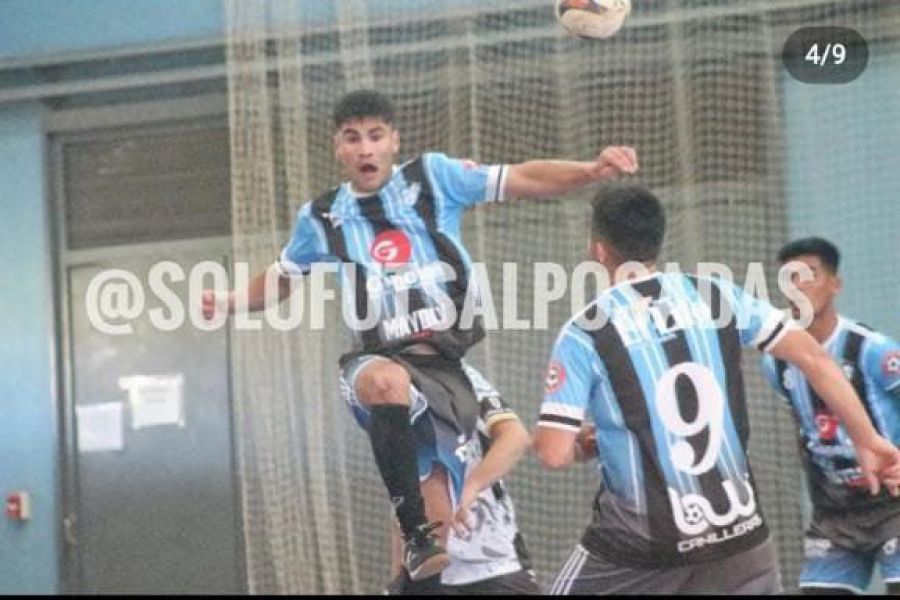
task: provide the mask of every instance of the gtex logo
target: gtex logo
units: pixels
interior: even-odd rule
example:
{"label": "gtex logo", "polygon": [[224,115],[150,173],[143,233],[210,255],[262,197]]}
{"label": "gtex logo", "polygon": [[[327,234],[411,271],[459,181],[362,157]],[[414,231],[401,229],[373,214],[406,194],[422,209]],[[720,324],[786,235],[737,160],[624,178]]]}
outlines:
{"label": "gtex logo", "polygon": [[411,256],[412,246],[407,236],[403,231],[394,229],[385,231],[377,235],[372,244],[370,251],[372,258],[379,263],[387,267],[395,268],[406,264],[409,260]]}

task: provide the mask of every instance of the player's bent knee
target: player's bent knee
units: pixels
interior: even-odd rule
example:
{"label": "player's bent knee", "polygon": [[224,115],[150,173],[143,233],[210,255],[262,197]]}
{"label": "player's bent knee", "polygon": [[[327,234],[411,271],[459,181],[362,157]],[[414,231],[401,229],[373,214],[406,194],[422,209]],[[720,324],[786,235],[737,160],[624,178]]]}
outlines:
{"label": "player's bent knee", "polygon": [[377,360],[366,366],[356,379],[355,390],[357,395],[364,405],[369,406],[385,405],[390,404],[409,405],[409,395],[410,377],[406,369],[394,362],[385,360]]}

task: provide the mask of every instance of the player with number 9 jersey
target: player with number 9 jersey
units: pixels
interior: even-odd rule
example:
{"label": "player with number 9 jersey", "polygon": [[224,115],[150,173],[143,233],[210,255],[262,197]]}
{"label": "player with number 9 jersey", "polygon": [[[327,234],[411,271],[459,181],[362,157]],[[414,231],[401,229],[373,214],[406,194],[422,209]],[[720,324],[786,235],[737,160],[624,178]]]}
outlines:
{"label": "player with number 9 jersey", "polygon": [[[598,555],[637,566],[677,566],[723,558],[760,544],[768,537],[746,453],[748,417],[740,364],[741,346],[753,345],[763,350],[776,343],[789,328],[784,314],[726,281],[703,280],[685,274],[658,274],[614,286],[563,327],[553,349],[539,421],[540,426],[578,431],[587,417],[595,423],[602,487],[595,500],[593,522],[582,539],[582,546]],[[717,320],[730,316],[719,311],[727,311],[731,317],[724,327],[716,327]]]}
{"label": "player with number 9 jersey", "polygon": [[[557,578],[550,593],[775,593],[782,590],[777,559],[761,510],[747,453],[749,427],[741,363],[741,347],[752,346],[798,365],[863,447],[866,477],[872,493],[877,493],[878,479],[900,467],[900,451],[875,431],[855,392],[834,363],[809,334],[796,327],[785,314],[728,282],[655,271],[666,226],[662,203],[648,190],[630,184],[601,189],[594,204],[591,256],[614,275],[614,283],[564,326],[552,351],[534,445],[542,464],[556,469],[586,456],[595,443],[602,484],[594,503],[594,517],[581,542]],[[594,424],[594,433],[582,424],[589,418]]]}

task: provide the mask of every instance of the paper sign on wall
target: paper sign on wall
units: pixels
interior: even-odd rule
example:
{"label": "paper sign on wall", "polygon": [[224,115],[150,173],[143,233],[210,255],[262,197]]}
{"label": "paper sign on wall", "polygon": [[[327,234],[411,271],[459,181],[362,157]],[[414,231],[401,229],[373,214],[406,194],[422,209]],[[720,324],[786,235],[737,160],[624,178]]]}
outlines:
{"label": "paper sign on wall", "polygon": [[84,453],[92,452],[115,451],[123,449],[123,403],[118,402],[76,406],[77,426],[77,439],[78,451]]}
{"label": "paper sign on wall", "polygon": [[176,425],[180,427],[185,427],[185,419],[183,399],[184,377],[182,373],[166,375],[138,375],[122,377],[118,380],[119,387],[128,393],[132,425],[132,429],[140,429],[146,427],[166,425]]}

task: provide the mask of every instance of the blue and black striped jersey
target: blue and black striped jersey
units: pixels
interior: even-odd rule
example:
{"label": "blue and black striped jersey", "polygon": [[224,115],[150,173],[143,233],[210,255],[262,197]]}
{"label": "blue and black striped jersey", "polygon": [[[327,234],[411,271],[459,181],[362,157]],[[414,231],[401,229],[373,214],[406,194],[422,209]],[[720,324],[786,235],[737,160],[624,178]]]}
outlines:
{"label": "blue and black striped jersey", "polygon": [[[817,509],[846,510],[898,502],[883,490],[880,496],[872,496],[869,492],[856,459],[854,447],[845,429],[810,385],[801,371],[794,366],[768,356],[763,359],[763,369],[771,385],[790,401],[798,426],[812,502]],[[872,422],[881,434],[895,443],[900,442],[900,344],[848,318],[839,317],[837,328],[823,346],[837,362],[856,390]]]}
{"label": "blue and black striped jersey", "polygon": [[[308,273],[313,263],[335,261],[342,263],[342,284],[345,306],[363,326],[354,327],[355,351],[375,352],[393,349],[415,342],[429,342],[449,358],[458,358],[485,334],[479,318],[470,323],[460,322],[467,293],[476,293],[468,289],[472,261],[461,240],[461,221],[464,210],[479,203],[502,201],[506,166],[484,166],[429,152],[396,168],[388,182],[375,194],[359,196],[348,182],[301,206],[292,235],[277,263],[281,274],[290,276]],[[371,314],[378,315],[374,322],[366,322]]]}
{"label": "blue and black striped jersey", "polygon": [[741,366],[741,346],[752,345],[764,350],[774,345],[789,328],[789,319],[780,311],[726,281],[700,279],[678,273],[660,273],[609,288],[563,327],[552,352],[538,425],[576,432],[587,417],[595,423],[602,486],[594,502],[594,518],[582,540],[584,547],[615,563],[646,567],[672,566],[719,559],[761,543],[768,535],[759,507],[747,454],[748,420]]}

